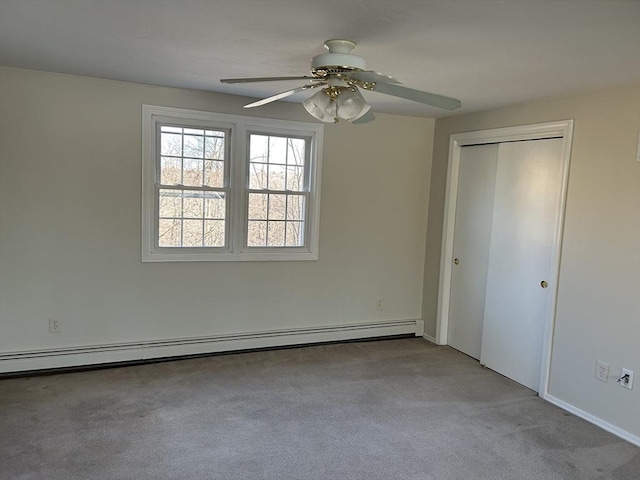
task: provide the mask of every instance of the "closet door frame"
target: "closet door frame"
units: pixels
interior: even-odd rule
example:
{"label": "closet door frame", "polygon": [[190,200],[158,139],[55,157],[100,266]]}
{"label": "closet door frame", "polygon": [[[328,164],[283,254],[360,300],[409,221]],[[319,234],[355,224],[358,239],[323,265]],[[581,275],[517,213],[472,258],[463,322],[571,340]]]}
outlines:
{"label": "closet door frame", "polygon": [[448,341],[449,307],[450,303],[456,204],[457,200],[461,148],[466,146],[508,142],[554,138],[562,138],[562,154],[563,170],[558,221],[556,227],[552,256],[554,263],[553,275],[550,282],[551,294],[550,307],[545,319],[542,352],[541,374],[538,394],[545,399],[547,395],[557,296],[557,291],[562,239],[573,129],[573,120],[560,121],[485,130],[454,134],[450,135],[448,166],[440,270],[436,332],[435,342],[440,345],[446,345]]}

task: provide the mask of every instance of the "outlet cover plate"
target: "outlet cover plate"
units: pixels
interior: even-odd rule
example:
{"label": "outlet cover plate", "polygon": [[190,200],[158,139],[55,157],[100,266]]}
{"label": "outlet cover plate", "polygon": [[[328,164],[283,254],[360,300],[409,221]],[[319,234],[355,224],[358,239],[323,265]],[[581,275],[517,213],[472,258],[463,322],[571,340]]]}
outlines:
{"label": "outlet cover plate", "polygon": [[[623,368],[622,367],[620,376],[620,380],[619,382],[622,387],[627,389],[632,390],[633,384],[633,371]],[[629,375],[629,380],[625,383],[622,379],[625,375]]]}
{"label": "outlet cover plate", "polygon": [[52,333],[60,333],[62,329],[62,324],[60,320],[58,319],[53,318],[49,318],[49,332]]}
{"label": "outlet cover plate", "polygon": [[595,376],[596,379],[603,382],[608,382],[609,365],[601,361],[597,361],[596,363]]}

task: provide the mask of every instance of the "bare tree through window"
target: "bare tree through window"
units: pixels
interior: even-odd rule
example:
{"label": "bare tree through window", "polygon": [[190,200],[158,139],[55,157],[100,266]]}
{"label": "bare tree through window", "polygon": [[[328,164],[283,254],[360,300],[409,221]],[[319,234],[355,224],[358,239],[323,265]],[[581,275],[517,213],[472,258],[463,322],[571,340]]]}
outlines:
{"label": "bare tree through window", "polygon": [[259,118],[150,105],[142,105],[142,262],[159,262],[318,260],[320,178],[324,126],[314,123]]}
{"label": "bare tree through window", "polygon": [[226,132],[164,125],[160,129],[160,160],[158,198],[158,247],[223,247],[226,243],[226,202],[227,196],[225,181],[225,150]]}
{"label": "bare tree through window", "polygon": [[249,145],[249,188],[247,246],[252,247],[292,247],[305,246],[305,210],[307,206],[309,190],[307,172],[308,141],[303,138],[257,134],[251,134]]}

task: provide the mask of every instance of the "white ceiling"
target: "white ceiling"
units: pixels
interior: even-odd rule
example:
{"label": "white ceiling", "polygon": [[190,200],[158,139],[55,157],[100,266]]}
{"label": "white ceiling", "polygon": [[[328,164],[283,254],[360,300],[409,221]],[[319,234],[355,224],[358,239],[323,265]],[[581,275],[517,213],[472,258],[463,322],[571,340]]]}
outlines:
{"label": "white ceiling", "polygon": [[[0,0],[0,57],[1,65],[177,87],[183,87],[262,98],[301,85],[301,81],[224,85],[218,79],[231,77],[297,75],[308,74],[310,57],[323,52],[323,41],[330,38],[347,38],[359,43],[353,53],[365,57],[369,68],[399,78],[405,86],[459,98],[464,106],[456,112],[469,112],[538,99],[631,84],[640,81],[640,0],[623,0],[268,0]],[[434,117],[452,115],[446,111],[368,91],[365,95],[375,111]],[[299,102],[310,92],[289,98]]]}

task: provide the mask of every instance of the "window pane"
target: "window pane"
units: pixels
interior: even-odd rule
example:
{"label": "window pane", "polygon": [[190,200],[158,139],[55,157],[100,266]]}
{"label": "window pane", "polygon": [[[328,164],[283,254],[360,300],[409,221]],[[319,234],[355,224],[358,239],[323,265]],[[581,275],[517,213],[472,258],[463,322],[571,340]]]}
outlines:
{"label": "window pane", "polygon": [[305,206],[306,198],[302,195],[288,195],[287,213],[286,218],[288,220],[299,221],[303,221],[305,218]]}
{"label": "window pane", "polygon": [[183,161],[183,184],[189,186],[203,186],[203,160],[189,159],[185,158]]}
{"label": "window pane", "polygon": [[204,202],[204,217],[211,219],[220,219],[222,220],[226,218],[226,213],[225,194],[221,192],[206,192]]}
{"label": "window pane", "polygon": [[249,193],[248,216],[248,246],[271,246],[275,247],[292,246],[296,247],[304,245],[306,195],[280,194],[274,191],[306,192],[305,165],[307,139],[251,134],[250,138],[249,167],[249,188],[256,190],[268,190],[272,193]]}
{"label": "window pane", "polygon": [[184,157],[204,158],[204,136],[184,135]]}
{"label": "window pane", "polygon": [[161,157],[161,162],[160,183],[166,185],[177,185],[181,184],[182,167],[180,158],[166,157]]}
{"label": "window pane", "polygon": [[224,138],[214,137],[205,137],[205,149],[204,153],[206,159],[213,159],[224,160]]}
{"label": "window pane", "polygon": [[205,223],[204,242],[204,246],[211,247],[225,247],[225,224],[224,220],[206,220]]}
{"label": "window pane", "polygon": [[[174,247],[225,246],[225,227],[226,209],[224,192],[207,192],[184,190],[174,190],[164,189],[159,191],[159,246]],[[203,223],[203,218],[208,219]]]}
{"label": "window pane", "polygon": [[203,220],[183,220],[183,235],[182,246],[187,247],[198,247],[203,246]]}
{"label": "window pane", "polygon": [[182,128],[180,127],[175,127],[163,125],[162,127],[161,125],[161,131],[164,132],[178,133],[182,133]]}
{"label": "window pane", "polygon": [[159,234],[158,245],[161,247],[181,247],[181,221],[177,219],[159,219]]}
{"label": "window pane", "polygon": [[255,135],[251,134],[250,137],[250,158],[249,156],[251,162],[261,162],[265,163],[268,162],[269,140],[268,136],[259,135]]}
{"label": "window pane", "polygon": [[184,128],[184,132],[185,134],[196,135],[200,135],[200,136],[204,135],[204,130],[200,129],[198,129]]}
{"label": "window pane", "polygon": [[258,163],[251,163],[249,167],[249,183],[251,189],[267,189],[267,165]]}
{"label": "window pane", "polygon": [[285,175],[286,167],[279,165],[269,165],[268,185],[268,189],[277,190],[285,190]]}
{"label": "window pane", "polygon": [[286,222],[286,246],[304,246],[304,222]]}
{"label": "window pane", "polygon": [[304,139],[288,138],[287,165],[295,165],[304,166],[306,142]]}
{"label": "window pane", "polygon": [[183,195],[184,195],[183,204],[183,217],[188,218],[203,218],[204,214],[204,202],[203,193],[199,192],[185,191]]}
{"label": "window pane", "polygon": [[256,219],[267,220],[267,202],[268,194],[258,194],[252,193],[249,194],[248,215],[248,219],[252,220]]}
{"label": "window pane", "polygon": [[174,190],[159,190],[159,218],[180,218],[182,215],[182,192]]}
{"label": "window pane", "polygon": [[286,216],[286,205],[287,195],[275,194],[271,194],[269,197],[269,201],[268,220],[284,220]]}
{"label": "window pane", "polygon": [[161,132],[161,155],[182,156],[182,135],[178,134],[169,133]]}
{"label": "window pane", "polygon": [[286,164],[287,156],[287,138],[281,137],[269,137],[269,163]]}
{"label": "window pane", "polygon": [[220,161],[204,160],[204,185],[214,187],[224,187],[224,162]]}
{"label": "window pane", "polygon": [[286,190],[297,191],[304,191],[304,167],[287,167]]}
{"label": "window pane", "polygon": [[247,246],[266,246],[267,221],[248,221],[248,231]]}
{"label": "window pane", "polygon": [[285,221],[268,221],[268,227],[267,246],[285,246]]}

